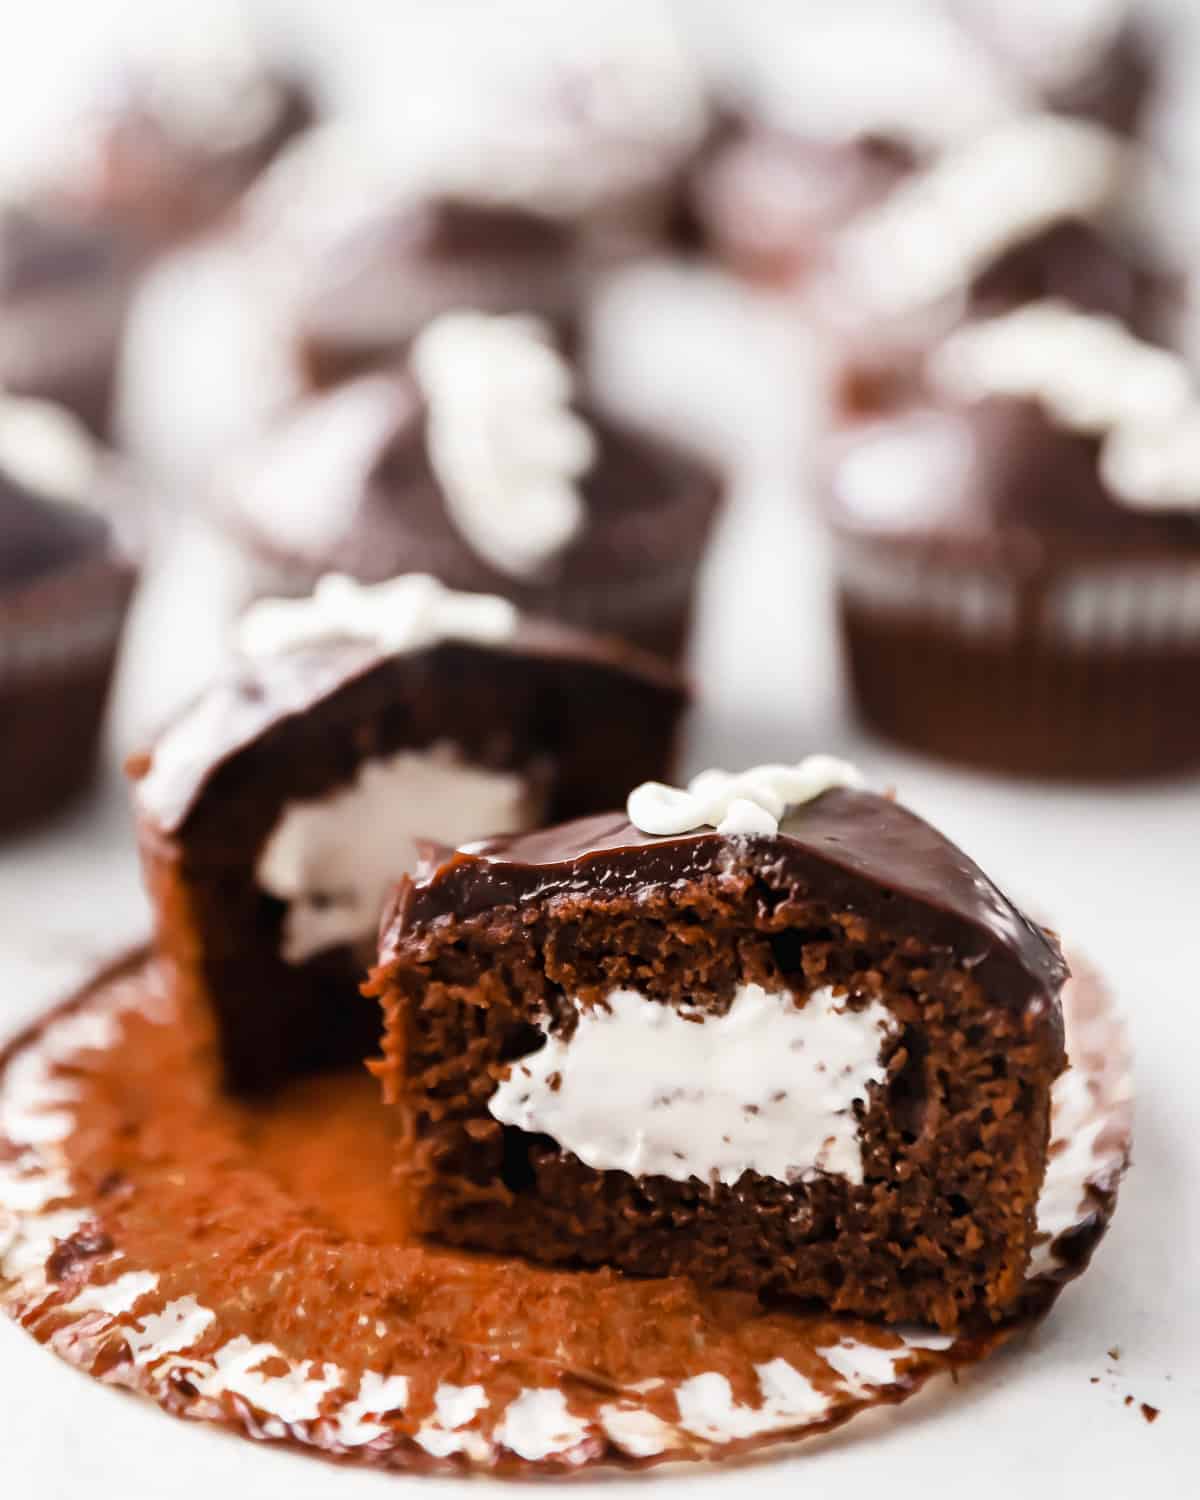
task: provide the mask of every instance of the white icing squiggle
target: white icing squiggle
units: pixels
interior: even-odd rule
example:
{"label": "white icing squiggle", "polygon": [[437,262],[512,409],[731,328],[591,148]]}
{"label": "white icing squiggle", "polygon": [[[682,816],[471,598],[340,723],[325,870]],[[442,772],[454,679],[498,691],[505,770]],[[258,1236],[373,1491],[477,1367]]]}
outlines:
{"label": "white icing squiggle", "polygon": [[58,500],[85,501],[93,492],[99,468],[99,449],[79,421],[56,403],[11,396],[0,390],[0,470],[33,492]]}
{"label": "white icing squiggle", "polygon": [[1111,205],[1130,168],[1129,148],[1098,126],[1053,115],[1036,113],[1007,122],[951,152],[897,188],[876,211],[865,216],[846,232],[838,249],[838,269],[878,313],[897,315],[959,293],[998,256],[1061,221],[1096,218]]}
{"label": "white icing squiggle", "polygon": [[644,833],[655,835],[680,835],[709,825],[726,835],[775,835],[787,810],[812,800],[828,790],[841,787],[858,788],[864,784],[861,772],[847,762],[825,755],[813,755],[792,766],[767,764],[736,774],[712,768],[691,779],[686,790],[655,782],[643,783],[631,792],[627,802],[627,814],[631,822]]}
{"label": "white icing squiggle", "polygon": [[790,992],[771,993],[751,982],[737,987],[731,1008],[722,1016],[670,1006],[627,988],[610,992],[603,1007],[577,1008],[578,1021],[569,1041],[552,1034],[540,1049],[515,1063],[488,1102],[489,1113],[504,1124],[547,1135],[595,1170],[735,1184],[747,1170],[791,1184],[828,1173],[860,1185],[864,1177],[856,1104],[866,1098],[869,1085],[883,1082],[882,1045],[897,1023],[879,1000],[855,1011],[829,988],[814,991],[801,1006]]}
{"label": "white icing squiggle", "polygon": [[237,644],[244,655],[256,659],[335,640],[361,640],[390,653],[414,652],[448,639],[493,643],[511,638],[517,628],[518,612],[510,602],[497,596],[452,591],[427,574],[407,574],[377,585],[364,585],[344,575],[330,574],[320,580],[311,596],[299,599],[265,599],[253,605],[240,620]]}
{"label": "white icing squiggle", "polygon": [[1138,339],[1115,319],[1082,313],[1062,302],[1045,299],[1004,315],[967,325],[949,337],[930,360],[933,381],[955,396],[972,402],[994,396],[1038,401],[1050,418],[1070,430],[1103,438],[1099,469],[1106,484],[1123,503],[1137,508],[1171,510],[1200,508],[1200,392],[1185,361],[1176,354]]}
{"label": "white icing squiggle", "polygon": [[453,523],[474,551],[502,572],[517,577],[531,577],[572,541],[584,522],[584,506],[577,484],[595,460],[595,440],[589,427],[571,410],[572,378],[570,367],[554,348],[548,328],[536,318],[465,312],[448,313],[428,325],[412,346],[412,368],[428,404],[428,453]]}

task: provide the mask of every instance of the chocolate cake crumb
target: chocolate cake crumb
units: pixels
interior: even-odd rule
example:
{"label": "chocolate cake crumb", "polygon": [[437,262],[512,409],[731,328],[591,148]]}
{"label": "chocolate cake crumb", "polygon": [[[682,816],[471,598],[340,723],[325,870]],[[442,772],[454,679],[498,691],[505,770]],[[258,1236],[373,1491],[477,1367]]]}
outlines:
{"label": "chocolate cake crumb", "polygon": [[47,1259],[45,1268],[47,1279],[53,1282],[64,1281],[87,1260],[106,1254],[113,1249],[113,1242],[110,1236],[93,1223],[83,1226],[73,1234],[57,1242]]}
{"label": "chocolate cake crumb", "polygon": [[1149,1403],[1143,1402],[1140,1407],[1140,1411],[1147,1423],[1151,1424],[1156,1421],[1160,1413],[1160,1409],[1155,1407]]}

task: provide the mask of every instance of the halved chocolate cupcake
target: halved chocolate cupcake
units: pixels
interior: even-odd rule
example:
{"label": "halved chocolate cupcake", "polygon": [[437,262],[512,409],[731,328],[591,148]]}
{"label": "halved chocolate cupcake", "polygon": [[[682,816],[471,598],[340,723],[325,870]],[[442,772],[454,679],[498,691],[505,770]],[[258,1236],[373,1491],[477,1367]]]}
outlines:
{"label": "halved chocolate cupcake", "polygon": [[388,888],[414,862],[418,837],[450,839],[535,827],[541,820],[606,806],[632,771],[660,775],[671,762],[686,689],[671,668],[630,648],[523,616],[504,598],[449,591],[428,576],[410,575],[371,588],[330,576],[309,599],[260,601],[242,621],[238,659],[131,764],[146,877],[156,907],[158,940],[179,984],[216,1012],[226,1077],[237,1088],[262,1088],[305,1070],[363,1061],[380,1031],[377,1010],[358,994]]}
{"label": "halved chocolate cupcake", "polygon": [[854,694],[867,723],[901,742],[953,759],[1023,774],[1107,778],[1168,772],[1200,765],[1200,512],[1200,387],[1179,357],[1137,339],[1116,322],[1048,300],[962,326],[918,365],[844,409],[822,452],[820,483],[833,530],[841,615]]}
{"label": "halved chocolate cupcake", "polygon": [[433,847],[396,892],[370,988],[381,996],[388,1025],[379,1074],[404,1123],[402,1158],[419,1232],[457,1246],[782,1295],[886,1321],[934,1322],[945,1329],[1003,1319],[1018,1305],[1036,1232],[1035,1209],[1046,1166],[1052,1083],[1065,1065],[1059,995],[1067,970],[1055,940],[1018,912],[963,853],[895,801],[862,790],[854,768],[818,755],[795,766],[767,765],[736,776],[709,770],[684,789],[643,784],[619,812],[451,849]]}
{"label": "halved chocolate cupcake", "polygon": [[44,404],[0,395],[0,723],[0,835],[30,825],[58,810],[86,785],[94,769],[100,727],[124,621],[137,571],[110,519],[85,503],[99,498],[100,478],[95,449],[67,413]]}
{"label": "halved chocolate cupcake", "polygon": [[708,464],[673,444],[572,401],[572,371],[537,320],[462,312],[439,318],[420,335],[407,370],[363,377],[303,403],[227,470],[216,503],[257,564],[260,590],[303,592],[323,572],[335,569],[375,583],[409,569],[431,573],[454,588],[503,594],[525,610],[626,639],[666,657],[678,657],[686,643],[695,581],[722,492],[722,481]]}

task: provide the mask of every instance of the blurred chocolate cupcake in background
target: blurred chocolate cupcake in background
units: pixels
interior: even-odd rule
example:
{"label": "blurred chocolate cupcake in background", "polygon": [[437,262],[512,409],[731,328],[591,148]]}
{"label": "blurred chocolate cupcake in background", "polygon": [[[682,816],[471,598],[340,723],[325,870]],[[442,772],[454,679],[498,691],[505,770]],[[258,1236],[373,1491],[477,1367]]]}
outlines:
{"label": "blurred chocolate cupcake in background", "polygon": [[1200,383],[1179,356],[1139,340],[1117,321],[1050,299],[964,324],[888,388],[876,388],[874,405],[847,408],[823,447],[820,486],[832,528],[839,604],[853,694],[866,723],[914,749],[990,769],[1040,776],[1107,779],[1172,772],[1200,765]]}
{"label": "blurred chocolate cupcake in background", "polygon": [[923,348],[965,316],[996,313],[1042,297],[1061,298],[1085,310],[1111,315],[1155,341],[1172,342],[1183,317],[1184,278],[1173,263],[1168,240],[1147,217],[1151,162],[1141,151],[1099,126],[1043,112],[1009,117],[915,172],[836,240],[812,301],[816,318],[837,349]]}
{"label": "blurred chocolate cupcake in background", "polygon": [[862,216],[885,210],[892,193],[914,175],[935,171],[943,155],[968,150],[975,137],[1018,115],[1049,112],[1102,126],[1126,141],[1138,134],[1161,94],[1157,47],[1141,11],[1126,0],[1086,0],[1061,6],[1036,0],[933,0],[921,5],[896,5],[890,0],[821,0],[807,7],[801,25],[793,6],[768,6],[734,93],[741,125],[698,171],[695,189],[697,213],[713,252],[736,272],[765,285],[800,289]]}
{"label": "blurred chocolate cupcake in background", "polygon": [[806,7],[802,22],[792,6],[775,5],[761,13],[762,25],[730,102],[737,124],[696,171],[694,190],[697,216],[711,250],[734,272],[760,284],[787,288],[800,285],[825,262],[832,240],[922,165],[1023,106],[1024,95],[1004,67],[947,14],[934,5],[898,6],[888,0],[823,1]]}
{"label": "blurred chocolate cupcake in background", "polygon": [[269,56],[241,10],[225,4],[187,9],[155,6],[141,14],[137,31],[114,40],[115,62],[84,103],[61,151],[57,171],[59,192],[81,213],[122,230],[148,253],[170,247],[204,232],[226,216],[281,149],[316,119],[316,103],[310,85],[293,66]]}
{"label": "blurred chocolate cupcake in background", "polygon": [[64,409],[0,393],[0,723],[0,834],[7,834],[49,817],[85,787],[94,769],[104,708],[137,571],[119,500],[106,494],[105,459],[83,429]]}
{"label": "blurred chocolate cupcake in background", "polygon": [[102,440],[110,440],[122,339],[140,265],[137,249],[123,230],[45,200],[15,199],[0,203],[0,390],[62,404]]}
{"label": "blurred chocolate cupcake in background", "polygon": [[551,323],[567,347],[577,347],[590,300],[602,280],[615,269],[667,245],[679,230],[684,185],[690,162],[706,141],[710,118],[699,74],[671,30],[635,29],[636,44],[603,35],[594,53],[541,37],[523,67],[500,66],[473,84],[466,61],[452,107],[424,118],[420,107],[339,123],[299,143],[264,180],[249,209],[249,232],[290,285],[302,365],[313,386],[321,387],[394,361],[430,319],[455,307],[472,306],[491,313],[531,312]]}
{"label": "blurred chocolate cupcake in background", "polygon": [[224,526],[251,560],[252,592],[307,593],[321,574],[337,570],[371,583],[412,571],[429,573],[454,589],[502,594],[523,609],[635,643],[666,658],[679,658],[687,642],[696,577],[723,492],[722,479],[709,464],[672,443],[574,401],[572,367],[555,348],[548,326],[532,318],[459,311],[434,320],[414,342],[407,366],[360,377],[298,404],[270,431],[223,468],[214,502]]}

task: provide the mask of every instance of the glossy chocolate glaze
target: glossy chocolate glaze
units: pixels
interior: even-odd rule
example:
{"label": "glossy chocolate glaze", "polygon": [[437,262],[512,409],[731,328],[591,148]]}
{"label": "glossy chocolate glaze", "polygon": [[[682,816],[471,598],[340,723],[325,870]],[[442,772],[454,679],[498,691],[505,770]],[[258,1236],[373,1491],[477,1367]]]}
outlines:
{"label": "glossy chocolate glaze", "polygon": [[401,883],[381,928],[380,963],[387,965],[404,933],[445,918],[462,919],[489,909],[552,900],[561,895],[627,896],[640,890],[742,874],[775,888],[797,887],[842,910],[856,912],[888,929],[905,931],[931,947],[951,950],[1001,1002],[1017,1006],[1052,1003],[1068,973],[1055,939],[1022,915],[965,854],[917,816],[885,797],[861,791],[832,790],[792,813],[775,837],[728,837],[708,828],[671,838],[645,835],[618,813],[587,818],[535,833],[484,841],[451,851],[431,846],[413,878]]}
{"label": "glossy chocolate glaze", "polygon": [[[312,714],[318,735],[323,713],[339,715],[352,699],[366,721],[370,714],[394,712],[422,698],[420,683],[439,674],[449,683],[471,662],[476,673],[489,658],[502,673],[526,671],[531,681],[549,669],[577,668],[581,681],[591,681],[589,669],[637,682],[682,706],[687,692],[682,679],[667,665],[620,642],[598,639],[543,620],[523,619],[511,639],[486,646],[450,641],[408,653],[387,653],[364,641],[338,640],[257,660],[239,661],[167,727],[152,750],[130,761],[139,809],[155,829],[165,834],[180,834],[210,796],[219,803],[223,771],[249,751],[237,784],[253,779],[256,757],[269,765],[273,745],[284,728]],[[258,809],[269,824],[275,802],[260,791]],[[320,795],[329,786],[289,787],[290,795]],[[447,725],[429,727],[433,739],[445,734]],[[498,728],[494,737],[503,753],[503,736]],[[477,725],[474,738],[488,738]],[[412,744],[429,743],[418,734]],[[481,743],[478,759],[486,761]]]}

